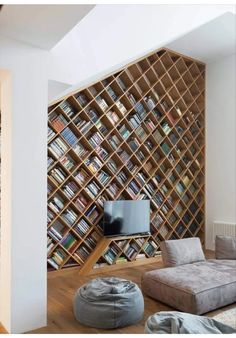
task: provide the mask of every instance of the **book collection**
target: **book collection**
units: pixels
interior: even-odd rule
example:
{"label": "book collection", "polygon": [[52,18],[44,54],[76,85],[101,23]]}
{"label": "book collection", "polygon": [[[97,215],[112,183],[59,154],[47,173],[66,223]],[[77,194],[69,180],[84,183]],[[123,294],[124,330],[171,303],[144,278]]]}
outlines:
{"label": "book collection", "polygon": [[103,266],[107,264],[119,264],[147,257],[153,257],[158,254],[161,240],[197,236],[203,237],[204,215],[204,65],[198,62],[170,51],[163,49],[125,68],[103,80],[68,97],[49,110],[48,131],[48,263],[54,269],[77,265],[82,267],[100,239],[103,204],[105,200],[124,199],[151,199],[151,235],[124,241],[113,241],[101,256],[96,266]]}

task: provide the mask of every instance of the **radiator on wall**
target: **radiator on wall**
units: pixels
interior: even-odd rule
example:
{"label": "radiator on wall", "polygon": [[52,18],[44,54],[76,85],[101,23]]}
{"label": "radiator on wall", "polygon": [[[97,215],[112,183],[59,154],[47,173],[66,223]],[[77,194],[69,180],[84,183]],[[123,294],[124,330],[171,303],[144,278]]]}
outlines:
{"label": "radiator on wall", "polygon": [[236,223],[222,222],[218,221],[214,221],[213,224],[213,242],[215,242],[215,239],[216,235],[229,236],[236,236]]}

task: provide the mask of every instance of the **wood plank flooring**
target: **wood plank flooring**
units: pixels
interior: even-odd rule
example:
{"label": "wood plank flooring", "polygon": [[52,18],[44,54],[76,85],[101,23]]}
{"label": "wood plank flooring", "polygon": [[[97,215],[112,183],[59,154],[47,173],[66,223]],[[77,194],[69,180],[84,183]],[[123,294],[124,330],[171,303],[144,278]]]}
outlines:
{"label": "wood plank flooring", "polygon": [[[171,311],[173,309],[144,295],[145,307],[144,317],[142,321],[135,325],[124,328],[113,330],[101,330],[85,327],[79,324],[75,319],[73,314],[72,303],[76,289],[91,279],[100,276],[115,276],[131,280],[140,286],[141,275],[146,271],[157,269],[162,267],[161,261],[156,263],[141,265],[126,269],[122,269],[110,272],[106,272],[90,276],[79,276],[77,270],[68,270],[58,274],[54,273],[49,275],[48,282],[48,325],[45,327],[28,333],[46,334],[65,333],[121,333],[134,334],[143,333],[146,319],[152,314],[159,311]],[[235,304],[230,306],[217,310],[208,314],[210,316],[217,314],[235,306]],[[5,330],[0,325],[0,333],[5,333]],[[207,257],[211,258],[212,254],[207,253]]]}
{"label": "wood plank flooring", "polygon": [[[144,272],[163,267],[161,261],[156,263],[137,266],[127,269],[122,269],[110,272],[89,276],[79,276],[77,271],[68,272],[64,275],[58,276],[55,274],[48,278],[48,326],[37,330],[30,333],[97,333],[116,333],[139,334],[144,332],[144,324],[148,317],[152,314],[159,311],[169,311],[173,310],[172,308],[148,297],[144,295],[145,307],[144,319],[136,325],[114,330],[101,330],[85,327],[81,325],[75,320],[72,309],[72,302],[76,289],[91,279],[100,276],[114,276],[131,280],[140,286],[141,276]],[[233,306],[229,306],[219,310],[212,312],[207,315],[211,316]],[[212,257],[212,253],[207,253],[208,258]]]}

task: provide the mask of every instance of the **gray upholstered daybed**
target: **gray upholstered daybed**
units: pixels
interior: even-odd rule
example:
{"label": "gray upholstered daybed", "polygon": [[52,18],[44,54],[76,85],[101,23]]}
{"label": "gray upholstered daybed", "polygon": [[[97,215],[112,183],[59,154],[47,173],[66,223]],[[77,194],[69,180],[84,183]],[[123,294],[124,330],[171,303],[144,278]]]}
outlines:
{"label": "gray upholstered daybed", "polygon": [[216,259],[206,260],[200,242],[199,238],[191,238],[179,240],[173,240],[162,242],[162,255],[165,268],[147,272],[142,277],[142,288],[143,292],[153,298],[181,311],[188,312],[194,314],[202,314],[227,305],[236,302],[236,238],[225,238],[218,237],[216,240]]}

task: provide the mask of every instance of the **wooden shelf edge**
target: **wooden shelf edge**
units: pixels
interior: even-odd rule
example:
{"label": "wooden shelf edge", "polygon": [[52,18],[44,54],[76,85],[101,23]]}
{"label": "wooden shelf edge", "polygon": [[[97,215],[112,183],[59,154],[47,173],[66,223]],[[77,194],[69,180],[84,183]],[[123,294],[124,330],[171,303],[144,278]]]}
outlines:
{"label": "wooden shelf edge", "polygon": [[149,264],[158,263],[162,261],[161,254],[160,256],[154,257],[149,258],[139,259],[135,261],[130,262],[122,263],[111,265],[104,267],[92,269],[88,274],[89,275],[93,275],[101,273],[113,271],[131,267],[136,266],[144,265]]}

